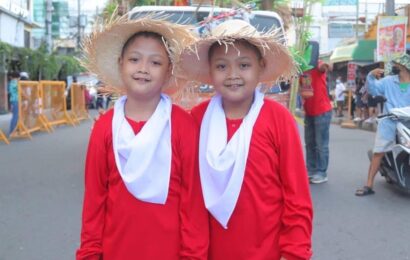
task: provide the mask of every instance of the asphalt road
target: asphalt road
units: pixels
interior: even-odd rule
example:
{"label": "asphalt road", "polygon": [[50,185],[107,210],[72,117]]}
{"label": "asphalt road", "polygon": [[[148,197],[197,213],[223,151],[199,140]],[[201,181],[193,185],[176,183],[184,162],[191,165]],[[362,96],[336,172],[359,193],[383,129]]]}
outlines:
{"label": "asphalt road", "polygon": [[[26,140],[14,140],[10,145],[0,144],[0,260],[36,260],[73,259],[79,240],[83,186],[83,164],[90,128],[91,120],[76,127],[59,127],[53,134],[41,133],[35,134],[32,141]],[[367,150],[372,146],[374,133],[358,130],[350,130],[342,129],[338,126],[331,126],[331,151],[329,175],[329,183],[311,186],[315,210],[313,242],[314,246],[314,259],[326,260],[347,259],[360,260],[377,259],[410,259],[410,197],[402,194],[378,176],[375,187],[376,195],[358,199],[354,194],[355,189],[364,184],[368,167]],[[0,126],[5,130],[6,124],[0,120]]]}

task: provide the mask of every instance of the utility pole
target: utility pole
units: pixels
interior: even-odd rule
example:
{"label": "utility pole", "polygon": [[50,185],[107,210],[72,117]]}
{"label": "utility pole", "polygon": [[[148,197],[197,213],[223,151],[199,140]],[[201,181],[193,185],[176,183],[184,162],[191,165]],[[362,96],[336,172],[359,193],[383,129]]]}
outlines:
{"label": "utility pole", "polygon": [[81,0],[77,0],[78,11],[77,22],[77,48],[80,48],[81,42],[81,11],[80,7],[81,3]]}
{"label": "utility pole", "polygon": [[52,0],[47,0],[46,5],[46,40],[47,52],[50,53],[51,53],[52,49],[52,31],[51,27],[52,21],[52,10],[53,12]]}
{"label": "utility pole", "polygon": [[365,0],[365,32],[369,31],[368,30],[368,5],[367,0]]}
{"label": "utility pole", "polygon": [[395,14],[395,0],[386,0],[386,14],[390,16],[394,16]]}
{"label": "utility pole", "polygon": [[359,36],[359,28],[358,24],[359,18],[359,0],[357,0],[356,3],[356,26],[355,35],[356,41],[358,40]]}

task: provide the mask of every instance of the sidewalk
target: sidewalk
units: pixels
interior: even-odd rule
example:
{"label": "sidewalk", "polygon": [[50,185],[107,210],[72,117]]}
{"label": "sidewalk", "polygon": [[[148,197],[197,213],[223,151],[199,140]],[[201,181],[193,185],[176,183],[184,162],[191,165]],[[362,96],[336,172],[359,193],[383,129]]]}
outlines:
{"label": "sidewalk", "polygon": [[9,114],[0,114],[0,130],[1,128],[6,135],[7,135],[7,134],[9,130],[9,126],[12,115],[11,117],[11,113],[7,113]]}
{"label": "sidewalk", "polygon": [[[352,122],[356,125],[356,129],[358,129],[375,132],[377,131],[377,123],[375,119],[374,122],[370,123],[364,121],[366,120],[364,120],[358,122],[354,122],[353,120],[349,121]],[[349,118],[346,114],[347,114],[346,112],[344,117],[338,117],[334,116],[337,114],[333,113],[332,120],[332,124],[336,124],[340,125],[344,122],[348,122]]]}

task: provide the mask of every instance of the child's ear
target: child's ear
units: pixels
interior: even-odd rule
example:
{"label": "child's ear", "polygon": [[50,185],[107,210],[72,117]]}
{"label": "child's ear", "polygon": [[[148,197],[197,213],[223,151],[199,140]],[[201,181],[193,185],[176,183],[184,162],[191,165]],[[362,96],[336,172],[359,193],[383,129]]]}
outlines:
{"label": "child's ear", "polygon": [[261,69],[265,69],[266,63],[264,58],[262,58],[259,60],[259,64],[261,68]]}

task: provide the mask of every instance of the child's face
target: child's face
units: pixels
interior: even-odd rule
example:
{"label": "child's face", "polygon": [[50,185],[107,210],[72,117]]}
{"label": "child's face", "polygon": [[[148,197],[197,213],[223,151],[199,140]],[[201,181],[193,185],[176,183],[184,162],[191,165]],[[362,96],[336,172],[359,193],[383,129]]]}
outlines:
{"label": "child's face", "polygon": [[242,102],[253,98],[253,94],[256,87],[260,81],[260,75],[264,68],[262,59],[259,59],[255,50],[241,43],[236,43],[235,47],[230,46],[225,54],[226,48],[224,45],[216,47],[210,59],[210,71],[213,85],[225,101],[234,102]]}
{"label": "child's face", "polygon": [[165,47],[162,42],[156,39],[142,36],[138,36],[132,43],[128,45],[121,58],[119,67],[122,80],[125,86],[128,95],[132,95],[140,98],[142,97],[147,98],[159,95],[163,86],[167,83],[171,74],[171,65]]}

